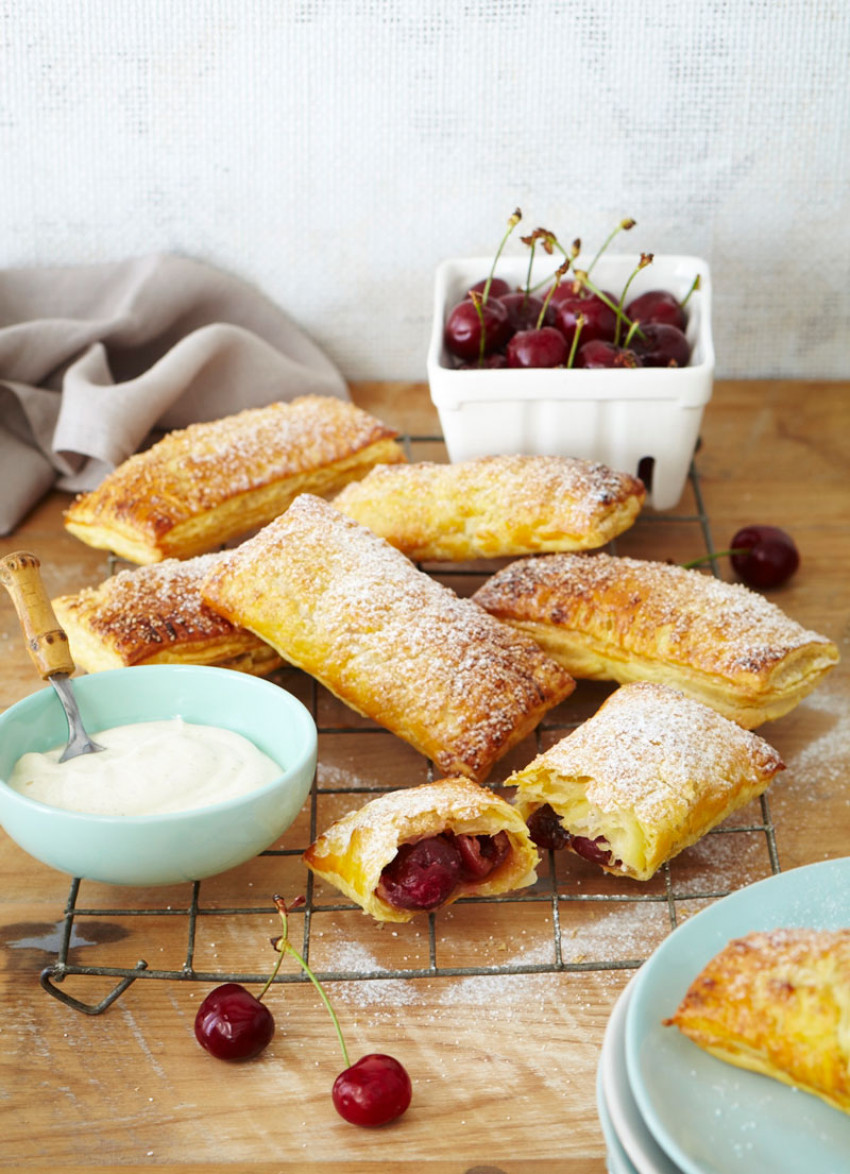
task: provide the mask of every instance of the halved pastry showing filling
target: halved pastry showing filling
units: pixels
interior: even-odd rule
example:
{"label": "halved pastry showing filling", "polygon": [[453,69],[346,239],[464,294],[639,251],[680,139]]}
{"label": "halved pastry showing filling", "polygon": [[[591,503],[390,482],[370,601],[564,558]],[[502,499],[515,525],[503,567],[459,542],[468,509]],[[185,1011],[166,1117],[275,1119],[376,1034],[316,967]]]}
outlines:
{"label": "halved pastry showing filling", "polygon": [[318,876],[333,885],[379,921],[407,922],[420,912],[437,910],[467,895],[491,896],[527,886],[535,882],[539,855],[518,812],[497,794],[463,777],[454,777],[382,794],[331,825],[304,853],[305,864]]}
{"label": "halved pastry showing filling", "polygon": [[850,929],[779,928],[771,931],[755,931],[732,941],[708,963],[692,983],[676,1012],[664,1024],[674,1025],[700,1047],[731,1065],[760,1073],[820,1097],[834,1107],[850,1112]]}
{"label": "halved pastry showing filling", "polygon": [[516,787],[515,803],[538,847],[548,849],[566,848],[600,865],[606,872],[648,881],[662,864],[702,837],[734,811],[762,793],[783,764],[777,752],[760,737],[667,686],[641,682],[619,687],[590,719],[508,779],[506,785]]}

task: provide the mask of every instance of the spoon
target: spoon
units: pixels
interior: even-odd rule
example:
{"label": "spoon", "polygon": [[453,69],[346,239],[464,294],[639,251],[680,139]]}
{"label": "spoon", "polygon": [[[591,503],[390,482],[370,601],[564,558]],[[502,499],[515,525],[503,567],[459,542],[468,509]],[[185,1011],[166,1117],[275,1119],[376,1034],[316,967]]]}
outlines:
{"label": "spoon", "polygon": [[105,749],[90,738],[85,730],[72,689],[70,678],[75,668],[65,631],[60,627],[41,577],[39,559],[29,552],[19,551],[0,558],[0,580],[10,594],[20,620],[30,656],[42,679],[49,680],[59,698],[68,719],[69,741],[59,760],[64,762],[79,755],[97,752]]}

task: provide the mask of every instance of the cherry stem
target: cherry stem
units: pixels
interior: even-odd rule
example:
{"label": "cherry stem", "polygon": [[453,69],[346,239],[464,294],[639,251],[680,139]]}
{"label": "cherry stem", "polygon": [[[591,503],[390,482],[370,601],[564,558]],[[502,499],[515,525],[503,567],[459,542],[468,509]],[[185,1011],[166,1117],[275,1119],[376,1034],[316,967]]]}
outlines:
{"label": "cherry stem", "polygon": [[495,255],[490,272],[484,286],[482,300],[484,305],[486,305],[496,266],[503,250],[513,230],[520,221],[522,217],[521,209],[517,208],[509,219],[507,231],[505,232]]}
{"label": "cherry stem", "polygon": [[476,310],[480,325],[480,333],[479,348],[478,365],[482,367],[485,353],[486,341],[486,329],[484,315],[482,306],[486,299],[483,295],[471,290],[468,295]]}
{"label": "cherry stem", "polygon": [[694,291],[699,290],[701,285],[701,279],[699,274],[697,274],[693,281],[689,290],[684,299],[680,302],[680,306],[684,308]]}
{"label": "cherry stem", "polygon": [[[580,253],[581,247],[580,239],[575,239],[568,254],[553,233],[540,229],[535,233],[544,240],[544,247],[549,255],[555,246],[569,262],[562,270],[565,275]],[[546,276],[529,288],[530,294],[552,279],[550,276]]]}
{"label": "cherry stem", "polygon": [[621,230],[628,231],[635,226],[636,222],[630,218],[625,218],[612,230],[596,254],[587,270],[588,275],[590,273],[600,258],[607,249],[615,237]]}
{"label": "cherry stem", "polygon": [[[345,1067],[352,1067],[339,1020],[322,985],[304,958],[290,942],[288,936],[288,913],[286,905],[281,897],[275,895],[273,899],[282,921],[283,933],[273,944],[280,954],[272,975],[258,998],[261,998],[277,973],[284,954],[289,953],[296,959],[303,971],[316,988],[333,1022],[342,1051]],[[298,898],[291,907],[302,903],[302,899]]]}
{"label": "cherry stem", "polygon": [[577,270],[576,274],[577,284],[587,288],[617,316],[618,325],[621,319],[630,326],[635,326],[635,331],[641,339],[646,339],[638,324],[629,319],[620,306],[609,298],[602,290],[589,280],[587,271]]}
{"label": "cherry stem", "polygon": [[[619,308],[624,318],[628,321],[623,310],[628,290],[637,273],[652,263],[655,255],[642,253],[638,264],[628,278],[625,284],[619,300]],[[614,341],[615,345],[619,345],[619,339],[621,323],[621,318],[618,313]],[[632,322],[632,327],[636,324]],[[632,331],[630,326],[630,336]]]}
{"label": "cherry stem", "polygon": [[538,331],[542,327],[550,301],[554,293],[561,281],[568,271],[571,261],[568,257],[566,262],[556,270],[554,277],[554,281],[545,298],[536,325]]}
{"label": "cherry stem", "polygon": [[530,253],[525,286],[524,289],[524,297],[523,306],[525,306],[525,302],[529,296],[531,291],[531,280],[535,251],[537,240],[537,234],[533,233],[528,237],[523,237],[522,241],[528,245],[530,249]]}
{"label": "cherry stem", "polygon": [[566,366],[572,368],[577,351],[579,338],[586,320],[583,315],[579,314],[576,319],[576,325]]}
{"label": "cherry stem", "polygon": [[747,554],[750,548],[730,548],[730,549],[712,554],[705,555],[680,565],[685,569],[690,569],[724,557]]}

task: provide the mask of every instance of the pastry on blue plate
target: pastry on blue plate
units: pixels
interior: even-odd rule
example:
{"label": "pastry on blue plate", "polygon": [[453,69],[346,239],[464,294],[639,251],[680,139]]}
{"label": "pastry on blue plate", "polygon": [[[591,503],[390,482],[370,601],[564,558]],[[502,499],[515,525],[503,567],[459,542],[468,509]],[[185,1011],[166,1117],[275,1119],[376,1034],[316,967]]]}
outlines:
{"label": "pastry on blue plate", "polygon": [[675,1025],[698,1046],[731,1065],[762,1074],[812,1094],[839,1109],[850,1113],[850,928],[832,930],[795,927],[753,932],[729,942],[700,972],[666,1025]]}

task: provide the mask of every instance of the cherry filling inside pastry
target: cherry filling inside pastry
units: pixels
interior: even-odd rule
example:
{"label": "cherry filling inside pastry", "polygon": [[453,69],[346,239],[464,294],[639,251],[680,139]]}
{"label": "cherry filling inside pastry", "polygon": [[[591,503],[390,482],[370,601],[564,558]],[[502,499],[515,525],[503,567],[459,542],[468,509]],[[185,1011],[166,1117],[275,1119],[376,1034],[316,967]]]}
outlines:
{"label": "cherry filling inside pastry", "polygon": [[587,837],[572,835],[563,825],[560,817],[549,804],[544,804],[533,812],[526,821],[531,838],[538,848],[545,850],[556,850],[567,848],[591,862],[606,866],[616,867],[621,865],[621,861],[617,860],[604,836],[599,836],[593,839]]}
{"label": "cherry filling inside pastry", "polygon": [[457,834],[448,831],[410,843],[402,844],[393,860],[384,868],[376,892],[380,898],[396,908],[423,910],[435,909],[447,901],[459,884],[480,882],[496,870],[510,853],[510,839],[504,830],[494,836]]}

